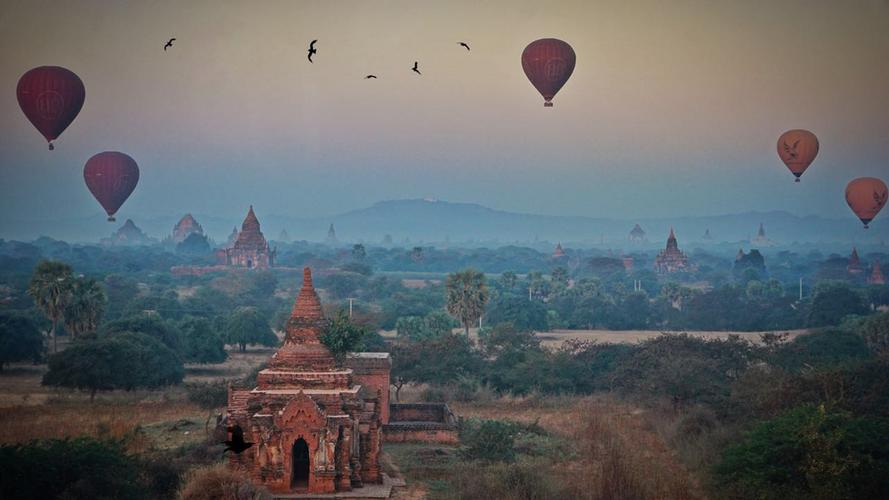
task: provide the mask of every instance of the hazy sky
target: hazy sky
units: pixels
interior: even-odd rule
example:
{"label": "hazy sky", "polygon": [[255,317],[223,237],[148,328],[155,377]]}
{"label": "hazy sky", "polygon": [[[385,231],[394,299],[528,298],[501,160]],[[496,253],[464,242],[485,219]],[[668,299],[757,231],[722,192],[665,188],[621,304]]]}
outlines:
{"label": "hazy sky", "polygon": [[[83,184],[82,166],[93,153],[118,149],[134,157],[142,170],[139,187],[120,212],[122,218],[195,212],[240,218],[251,202],[260,213],[316,216],[360,208],[382,199],[429,197],[474,202],[512,211],[630,218],[783,209],[796,213],[846,217],[843,189],[849,179],[864,175],[889,177],[889,1],[660,1],[498,2],[190,1],[4,1],[0,5],[0,237],[4,220],[89,215],[101,211]],[[79,74],[87,88],[85,107],[51,152],[19,109],[15,95],[16,81],[28,68],[60,64]],[[562,38],[578,53],[575,73],[548,110],[523,73],[519,57],[526,44],[540,37]],[[822,152],[798,185],[776,156],[776,136],[789,128],[808,128],[820,136]],[[315,64],[306,62],[306,44],[318,38]],[[166,54],[161,47],[169,36],[178,40]],[[422,78],[409,70],[418,59]],[[467,41],[473,49],[468,54],[456,41]]]}

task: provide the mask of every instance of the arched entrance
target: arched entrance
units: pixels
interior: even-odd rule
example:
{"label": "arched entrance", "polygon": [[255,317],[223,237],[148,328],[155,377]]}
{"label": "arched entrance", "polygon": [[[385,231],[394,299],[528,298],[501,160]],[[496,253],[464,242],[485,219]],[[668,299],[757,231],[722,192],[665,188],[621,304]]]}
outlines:
{"label": "arched entrance", "polygon": [[292,449],[292,474],[291,487],[298,489],[307,489],[309,477],[309,451],[307,443],[304,439],[300,438],[294,442]]}

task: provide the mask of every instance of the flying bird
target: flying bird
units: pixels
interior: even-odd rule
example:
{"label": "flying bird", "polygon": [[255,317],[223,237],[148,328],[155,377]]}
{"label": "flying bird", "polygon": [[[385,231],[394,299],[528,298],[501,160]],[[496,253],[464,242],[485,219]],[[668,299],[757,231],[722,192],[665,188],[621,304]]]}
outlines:
{"label": "flying bird", "polygon": [[377,79],[377,76],[372,74],[370,74],[366,76],[365,79]]}
{"label": "flying bird", "polygon": [[308,56],[307,56],[310,63],[313,63],[312,56],[317,53],[317,51],[314,47],[318,40],[316,39],[311,42],[308,51]]}
{"label": "flying bird", "polygon": [[232,439],[224,442],[227,447],[223,450],[223,454],[227,451],[231,451],[237,454],[241,453],[252,446],[255,443],[249,442],[245,442],[242,428],[237,424],[228,428],[232,435]]}
{"label": "flying bird", "polygon": [[164,51],[173,46],[173,42],[177,39],[175,38],[171,38],[164,46]]}
{"label": "flying bird", "polygon": [[464,42],[458,42],[459,45],[466,48],[467,51],[470,51],[470,48],[468,44]]}
{"label": "flying bird", "polygon": [[416,72],[419,75],[423,74],[419,71],[418,67],[418,63],[416,60],[413,66],[412,71]]}

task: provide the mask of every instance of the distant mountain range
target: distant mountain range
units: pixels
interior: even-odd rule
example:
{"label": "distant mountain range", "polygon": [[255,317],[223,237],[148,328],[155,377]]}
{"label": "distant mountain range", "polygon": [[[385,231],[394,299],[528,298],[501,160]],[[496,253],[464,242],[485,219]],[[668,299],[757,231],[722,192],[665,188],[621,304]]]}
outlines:
{"label": "distant mountain range", "polygon": [[[622,220],[579,216],[553,216],[507,212],[472,203],[458,203],[426,199],[381,201],[369,207],[328,217],[302,218],[257,212],[266,238],[275,240],[283,228],[294,240],[324,241],[330,224],[334,225],[339,241],[379,243],[389,234],[396,245],[406,245],[438,243],[486,245],[559,241],[577,246],[629,246],[628,234],[637,222],[646,233],[647,242],[638,246],[662,246],[672,226],[681,243],[711,244],[746,241],[756,236],[760,223],[764,225],[767,238],[776,244],[846,242],[862,245],[881,244],[883,239],[889,239],[889,220],[877,219],[866,232],[854,217],[835,219],[814,216],[800,217],[783,211],[755,212],[722,215],[668,218],[646,218]],[[0,238],[30,240],[42,235],[74,242],[95,242],[116,230],[123,223],[109,224],[98,214],[91,218],[32,221],[1,221]],[[234,226],[240,227],[242,221],[201,214],[193,214],[207,233],[218,242],[224,242]],[[161,239],[168,235],[182,214],[173,216],[142,218],[132,217],[138,227],[150,236]],[[704,235],[708,228],[712,239],[705,240]]]}

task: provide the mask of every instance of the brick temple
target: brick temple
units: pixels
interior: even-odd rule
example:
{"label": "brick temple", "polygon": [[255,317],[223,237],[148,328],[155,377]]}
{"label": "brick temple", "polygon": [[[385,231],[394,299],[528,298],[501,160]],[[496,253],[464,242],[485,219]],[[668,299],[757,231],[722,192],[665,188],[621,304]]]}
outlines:
{"label": "brick temple", "polygon": [[344,367],[319,340],[325,323],[320,301],[314,289],[310,269],[305,267],[302,286],[285,328],[286,334],[283,344],[271,358],[267,367],[258,374],[256,388],[229,388],[227,416],[228,426],[239,425],[244,432],[245,440],[256,443],[240,455],[230,456],[230,466],[237,468],[245,468],[254,482],[266,486],[272,493],[308,493],[315,494],[351,491],[364,485],[381,483],[383,479],[379,461],[382,444],[382,430],[389,416],[389,373],[391,362],[388,353],[359,353],[350,355]]}
{"label": "brick temple", "polygon": [[274,260],[276,256],[276,250],[271,249],[260,228],[260,224],[251,205],[236,239],[231,247],[219,250],[216,257],[220,264],[251,269],[267,269],[274,266]]}
{"label": "brick temple", "polygon": [[657,273],[662,274],[667,274],[686,270],[688,266],[688,257],[679,249],[677,240],[671,227],[665,250],[661,251],[656,257],[654,266]]}

